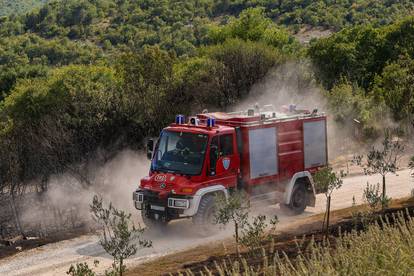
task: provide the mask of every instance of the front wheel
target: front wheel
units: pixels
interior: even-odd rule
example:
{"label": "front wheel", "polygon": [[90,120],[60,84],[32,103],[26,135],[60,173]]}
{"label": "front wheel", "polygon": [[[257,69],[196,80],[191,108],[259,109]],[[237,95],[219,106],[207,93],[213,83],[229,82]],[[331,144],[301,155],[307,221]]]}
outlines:
{"label": "front wheel", "polygon": [[280,207],[283,212],[289,215],[297,215],[303,213],[307,205],[307,192],[305,186],[301,185],[295,185],[292,192],[291,199],[289,204],[280,203]]}
{"label": "front wheel", "polygon": [[215,200],[214,196],[206,196],[201,199],[197,213],[193,216],[192,221],[195,226],[195,230],[199,235],[204,236],[209,236],[215,234],[218,230],[218,225],[214,222],[215,206]]}

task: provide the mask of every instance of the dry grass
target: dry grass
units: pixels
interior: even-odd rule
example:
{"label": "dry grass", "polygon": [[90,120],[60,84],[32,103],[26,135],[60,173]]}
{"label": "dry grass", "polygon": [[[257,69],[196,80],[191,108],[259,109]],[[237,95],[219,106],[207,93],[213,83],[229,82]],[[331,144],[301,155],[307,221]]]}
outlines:
{"label": "dry grass", "polygon": [[[158,259],[150,261],[133,268],[130,268],[126,275],[158,275],[172,273],[179,271],[183,271],[185,267],[191,266],[192,264],[205,263],[214,260],[226,258],[227,256],[235,253],[235,246],[231,239],[223,241],[219,241],[213,244],[199,246],[194,248],[164,256]],[[299,219],[295,222],[289,224],[289,228],[284,229],[283,232],[276,236],[277,241],[283,237],[290,236],[290,237],[299,236],[315,231],[320,230],[323,218],[323,213],[309,217]],[[349,220],[353,213],[367,209],[367,206],[361,205],[334,211],[331,214],[332,224],[338,223],[342,221]],[[414,198],[395,199],[391,202],[390,207],[395,209],[414,206]],[[295,247],[295,242],[291,240],[286,242],[291,246]],[[278,244],[276,244],[276,251],[278,248]]]}
{"label": "dry grass", "polygon": [[[266,250],[262,249],[262,264],[258,266],[250,265],[249,260],[244,258],[229,263],[225,261],[216,264],[213,269],[205,267],[205,272],[198,273],[198,275],[212,275],[212,273],[220,275],[265,275],[285,275],[289,276],[300,275],[412,275],[414,271],[414,227],[414,220],[409,213],[406,214],[402,211],[397,214],[393,213],[391,217],[386,217],[379,222],[369,225],[365,231],[361,232],[354,231],[341,235],[335,239],[335,246],[331,246],[329,240],[325,240],[322,244],[311,241],[305,250],[292,260],[286,255],[275,254],[271,256],[266,256]],[[191,270],[182,271],[179,275],[195,275]]]}

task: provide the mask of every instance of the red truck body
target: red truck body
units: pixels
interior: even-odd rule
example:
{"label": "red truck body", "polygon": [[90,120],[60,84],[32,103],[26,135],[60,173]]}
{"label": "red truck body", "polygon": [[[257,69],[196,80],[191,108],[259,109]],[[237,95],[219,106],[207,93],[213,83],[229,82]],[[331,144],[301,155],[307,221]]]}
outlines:
{"label": "red truck body", "polygon": [[[323,115],[317,116],[296,115],[262,120],[259,115],[255,116],[249,116],[237,115],[233,116],[221,113],[206,114],[198,115],[199,118],[206,119],[210,117],[216,118],[216,123],[222,125],[229,126],[240,129],[242,140],[242,149],[240,152],[240,161],[235,158],[236,166],[240,166],[242,179],[249,189],[253,186],[270,182],[274,184],[290,180],[295,173],[306,170],[310,172],[315,172],[318,168],[327,164],[326,127],[326,116]],[[305,145],[304,133],[307,125],[317,123],[321,127],[316,133],[314,128],[310,131],[318,135],[314,140],[308,142],[316,142]],[[317,147],[321,158],[312,163],[311,160],[305,164],[305,149],[311,147]],[[252,139],[257,139],[261,143],[259,149],[259,160],[252,160],[253,156],[252,152],[251,143]],[[261,173],[254,172],[254,162],[260,163],[264,163],[271,168],[267,172],[265,168]],[[273,159],[265,156],[270,154]],[[307,153],[312,154],[309,150]],[[254,135],[255,131],[258,135]],[[269,137],[271,141],[267,140]]]}
{"label": "red truck body", "polygon": [[[281,113],[270,111],[249,110],[245,112],[229,113],[204,113],[190,118],[186,124],[182,116],[174,123],[164,129],[157,144],[149,149],[152,160],[149,176],[142,179],[140,187],[134,194],[135,206],[142,211],[142,215],[148,220],[168,222],[170,220],[198,215],[200,203],[207,196],[220,192],[227,193],[235,189],[243,189],[255,199],[264,194],[273,196],[275,201],[287,206],[292,205],[295,198],[303,197],[304,202],[300,202],[300,207],[295,210],[301,212],[307,206],[313,206],[315,202],[315,190],[311,174],[321,167],[327,165],[327,135],[326,116],[317,112],[299,111],[291,107],[291,112]],[[180,144],[181,138],[189,147]]]}

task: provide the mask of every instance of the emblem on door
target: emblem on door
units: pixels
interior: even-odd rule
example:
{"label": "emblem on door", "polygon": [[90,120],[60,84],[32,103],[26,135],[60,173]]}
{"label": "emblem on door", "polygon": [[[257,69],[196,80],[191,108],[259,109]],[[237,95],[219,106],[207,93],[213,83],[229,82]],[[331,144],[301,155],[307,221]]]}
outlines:
{"label": "emblem on door", "polygon": [[230,158],[223,158],[222,162],[223,164],[224,169],[227,170],[228,170],[230,166],[231,160]]}

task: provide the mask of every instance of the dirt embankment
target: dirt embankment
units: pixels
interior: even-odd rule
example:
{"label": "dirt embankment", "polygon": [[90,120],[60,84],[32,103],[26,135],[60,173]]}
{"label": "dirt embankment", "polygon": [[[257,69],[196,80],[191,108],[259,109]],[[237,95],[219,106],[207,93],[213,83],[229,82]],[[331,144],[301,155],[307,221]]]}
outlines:
{"label": "dirt embankment", "polygon": [[18,236],[12,239],[0,240],[0,259],[12,256],[22,251],[38,248],[51,243],[55,243],[64,240],[72,239],[86,234],[90,233],[90,229],[85,227],[81,227],[76,229],[62,231],[61,233],[55,233],[46,237],[26,237]]}

